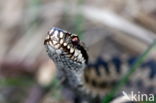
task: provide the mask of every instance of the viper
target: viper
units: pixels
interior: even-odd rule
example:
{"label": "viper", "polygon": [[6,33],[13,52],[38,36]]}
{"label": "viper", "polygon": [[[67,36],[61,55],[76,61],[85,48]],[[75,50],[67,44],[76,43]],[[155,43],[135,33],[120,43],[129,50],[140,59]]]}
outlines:
{"label": "viper", "polygon": [[[89,63],[89,59],[88,54],[86,48],[84,44],[79,38],[77,35],[64,30],[59,28],[53,27],[48,33],[45,38],[44,43],[46,49],[49,56],[51,60],[53,60],[57,67],[57,75],[59,80],[63,80],[63,86],[68,88],[72,90],[76,96],[77,95],[81,100],[77,103],[85,102],[84,101],[89,103],[93,102],[93,99],[98,98],[98,102],[100,103],[101,99],[102,98],[108,93],[110,92],[112,88],[116,85],[123,75],[124,75],[131,69],[129,69],[132,64],[137,60],[137,57],[134,57],[128,58],[125,60],[121,60],[123,59],[118,56],[112,57],[109,61],[104,58],[98,57],[95,63]],[[151,93],[156,94],[156,76],[155,78],[156,70],[156,65],[155,60],[148,60],[150,61],[145,61],[137,70],[130,79],[123,90],[128,92],[129,91],[137,91],[145,93]]]}

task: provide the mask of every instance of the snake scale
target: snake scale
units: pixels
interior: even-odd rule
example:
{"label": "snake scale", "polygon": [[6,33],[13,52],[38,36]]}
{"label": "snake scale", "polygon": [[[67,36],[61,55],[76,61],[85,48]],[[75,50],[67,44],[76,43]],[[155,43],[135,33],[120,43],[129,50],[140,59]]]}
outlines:
{"label": "snake scale", "polygon": [[[57,67],[57,71],[58,71],[57,75],[60,80],[64,79],[63,85],[71,89],[75,92],[80,95],[81,99],[84,98],[82,99],[88,98],[85,100],[91,103],[94,97],[95,98],[100,98],[104,96],[116,85],[123,75],[124,75],[128,72],[130,67],[137,59],[137,57],[132,57],[125,60],[117,56],[112,58],[108,61],[102,58],[98,57],[95,63],[89,63],[87,51],[85,48],[84,44],[79,38],[76,34],[73,34],[64,30],[57,28],[53,27],[48,33],[44,41],[44,44],[46,48],[47,52],[49,56],[55,63]],[[156,70],[156,64],[155,60],[149,60],[144,62],[141,66],[133,75],[123,90],[127,91],[129,90],[140,91],[144,93],[152,93],[156,94],[156,76],[155,78]],[[84,100],[78,102],[76,103],[80,103]]]}

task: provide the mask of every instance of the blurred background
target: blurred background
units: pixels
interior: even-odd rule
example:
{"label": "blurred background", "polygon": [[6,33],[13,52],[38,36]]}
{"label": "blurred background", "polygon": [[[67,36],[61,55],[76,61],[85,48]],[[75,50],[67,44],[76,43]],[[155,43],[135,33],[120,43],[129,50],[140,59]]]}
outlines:
{"label": "blurred background", "polygon": [[[90,56],[90,61],[94,62],[97,56],[101,56],[109,59],[113,55],[137,55],[141,53],[148,48],[149,45],[155,40],[156,36],[156,0],[0,0],[0,103],[68,103],[72,103],[70,99],[71,95],[70,93],[61,90],[61,86],[55,78],[56,71],[54,63],[48,57],[45,49],[43,44],[44,38],[49,29],[53,27],[58,27],[79,35],[80,37],[85,43]],[[155,59],[156,55],[155,49],[153,50],[148,57]]]}

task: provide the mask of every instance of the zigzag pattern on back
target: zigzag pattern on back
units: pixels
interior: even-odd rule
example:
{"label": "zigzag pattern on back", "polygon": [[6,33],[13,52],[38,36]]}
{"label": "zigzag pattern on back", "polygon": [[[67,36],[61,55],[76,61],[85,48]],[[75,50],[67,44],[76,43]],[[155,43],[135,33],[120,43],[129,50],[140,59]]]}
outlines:
{"label": "zigzag pattern on back", "polygon": [[[99,57],[94,64],[89,64],[85,70],[84,73],[84,87],[83,87],[86,92],[95,96],[98,95],[104,96],[107,93],[116,85],[123,75],[124,75],[129,71],[131,66],[134,64],[137,59],[137,57],[126,58],[128,59],[126,60],[121,59],[123,58],[118,57],[114,57],[110,60],[109,61],[105,61],[103,58]],[[127,84],[129,87],[133,85],[133,83],[143,87],[143,89],[148,91],[149,92],[153,91],[152,92],[156,93],[156,89],[154,92],[153,90],[156,86],[156,61],[154,60],[148,60],[142,64],[140,68],[138,68],[136,72],[131,76],[130,80]],[[142,87],[137,87],[140,88]]]}

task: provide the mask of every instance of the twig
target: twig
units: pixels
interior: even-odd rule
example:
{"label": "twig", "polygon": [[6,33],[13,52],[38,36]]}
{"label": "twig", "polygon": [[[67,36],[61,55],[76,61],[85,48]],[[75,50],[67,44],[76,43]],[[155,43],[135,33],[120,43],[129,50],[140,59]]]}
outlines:
{"label": "twig", "polygon": [[130,35],[131,36],[136,37],[138,39],[142,40],[147,43],[150,44],[155,40],[153,39],[156,39],[155,33],[152,32],[145,29],[144,28],[125,19],[110,11],[104,10],[100,10],[92,7],[84,6],[83,9],[83,15],[87,18],[95,21],[95,20],[101,23],[110,27],[124,32]]}

